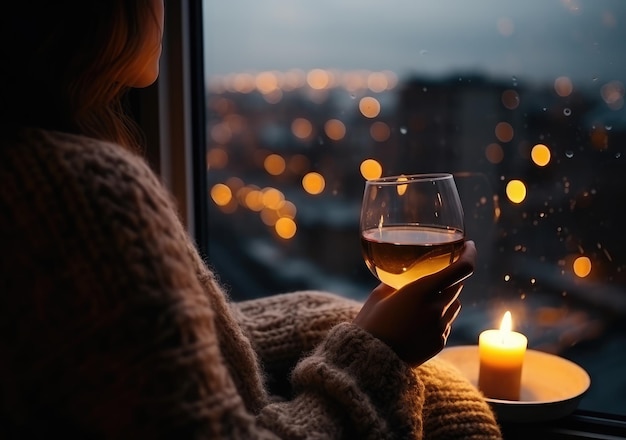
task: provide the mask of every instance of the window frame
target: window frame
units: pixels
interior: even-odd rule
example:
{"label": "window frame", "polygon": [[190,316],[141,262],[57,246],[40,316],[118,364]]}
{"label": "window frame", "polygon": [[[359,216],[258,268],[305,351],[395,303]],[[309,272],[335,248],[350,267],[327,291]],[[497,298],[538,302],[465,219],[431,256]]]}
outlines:
{"label": "window frame", "polygon": [[[132,103],[136,118],[146,137],[147,144],[146,157],[160,177],[177,202],[182,220],[203,255],[208,255],[207,246],[210,234],[206,227],[208,204],[206,168],[206,125],[204,61],[203,46],[202,0],[166,1],[166,28],[164,34],[160,78],[153,86],[133,92]],[[578,410],[571,415],[559,420],[540,423],[502,423],[505,439],[527,438],[533,434],[556,439],[617,439],[626,437],[626,415],[617,415]]]}
{"label": "window frame", "polygon": [[134,90],[131,98],[136,119],[145,135],[147,146],[145,156],[176,200],[180,213],[181,219],[202,253],[206,254],[208,235],[204,222],[208,214],[208,200],[206,196],[206,169],[205,94],[202,23],[202,0],[197,0],[165,2],[165,26],[159,78],[155,84],[147,88]]}

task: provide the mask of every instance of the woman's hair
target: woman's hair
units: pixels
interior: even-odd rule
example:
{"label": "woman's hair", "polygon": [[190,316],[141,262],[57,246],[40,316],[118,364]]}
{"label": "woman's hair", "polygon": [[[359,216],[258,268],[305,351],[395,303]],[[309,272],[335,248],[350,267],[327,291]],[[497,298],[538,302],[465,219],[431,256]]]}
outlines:
{"label": "woman's hair", "polygon": [[123,99],[127,88],[124,84],[131,82],[129,64],[146,47],[143,43],[149,20],[156,20],[153,8],[153,0],[19,0],[3,11],[0,20],[0,124],[12,126],[30,126],[74,132],[115,142],[134,150],[141,145],[141,134],[125,111]]}

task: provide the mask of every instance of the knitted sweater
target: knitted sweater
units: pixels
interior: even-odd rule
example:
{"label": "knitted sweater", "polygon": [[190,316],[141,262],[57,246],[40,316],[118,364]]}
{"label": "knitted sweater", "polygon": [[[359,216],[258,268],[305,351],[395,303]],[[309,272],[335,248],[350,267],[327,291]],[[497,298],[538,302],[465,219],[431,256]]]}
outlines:
{"label": "knitted sweater", "polygon": [[171,199],[144,160],[112,144],[80,136],[39,130],[23,130],[20,134],[0,142],[0,438],[171,439],[335,439],[500,438],[500,432],[493,415],[477,390],[452,367],[434,359],[416,369],[408,368],[389,347],[350,322],[360,304],[323,292],[298,292],[239,303],[230,302],[183,228]]}

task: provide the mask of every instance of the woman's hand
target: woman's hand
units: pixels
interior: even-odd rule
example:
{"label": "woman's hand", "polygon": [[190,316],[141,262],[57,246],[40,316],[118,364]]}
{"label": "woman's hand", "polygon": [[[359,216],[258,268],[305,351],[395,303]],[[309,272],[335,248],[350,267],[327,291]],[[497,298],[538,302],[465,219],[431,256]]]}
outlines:
{"label": "woman's hand", "polygon": [[396,291],[387,285],[381,284],[374,289],[353,322],[390,346],[404,361],[413,366],[418,366],[437,354],[444,348],[451,329],[451,325],[461,308],[458,297],[463,286],[463,281],[473,273],[476,256],[474,241],[467,241],[460,257],[457,261],[439,272],[425,277],[408,284]]}

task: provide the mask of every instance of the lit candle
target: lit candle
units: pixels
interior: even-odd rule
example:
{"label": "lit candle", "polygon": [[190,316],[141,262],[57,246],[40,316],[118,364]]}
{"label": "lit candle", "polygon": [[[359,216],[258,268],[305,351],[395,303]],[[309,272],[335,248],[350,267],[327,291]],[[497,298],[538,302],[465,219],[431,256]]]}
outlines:
{"label": "lit candle", "polygon": [[509,311],[504,314],[499,331],[495,329],[483,331],[479,337],[479,353],[480,363],[478,387],[486,397],[495,399],[508,400],[519,400],[520,396],[522,368],[527,345],[527,339],[523,334],[512,331],[512,322],[511,315]]}

